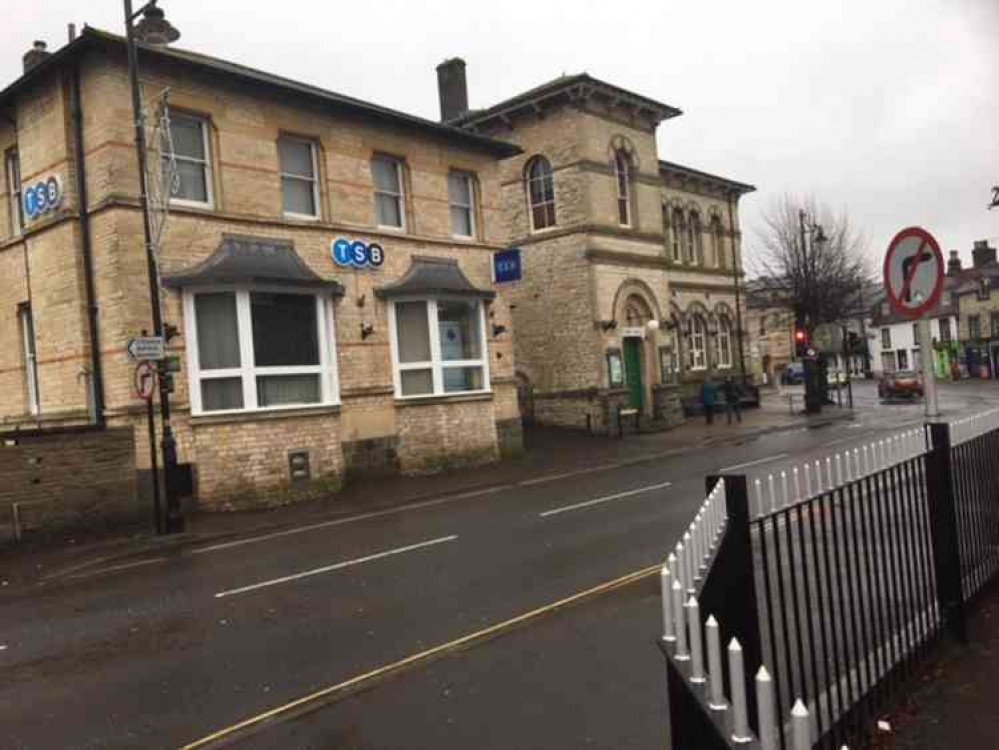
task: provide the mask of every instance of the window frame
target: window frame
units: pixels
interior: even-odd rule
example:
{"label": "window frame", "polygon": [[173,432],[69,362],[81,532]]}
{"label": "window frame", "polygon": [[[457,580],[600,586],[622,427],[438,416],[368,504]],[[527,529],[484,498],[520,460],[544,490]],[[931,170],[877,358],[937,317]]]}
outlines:
{"label": "window frame", "polygon": [[684,262],[683,256],[684,246],[684,228],[683,213],[680,208],[674,208],[671,213],[670,226],[671,226],[672,258],[673,262],[681,264]]}
{"label": "window frame", "polygon": [[615,155],[615,179],[618,213],[618,220],[619,226],[629,228],[633,226],[630,183],[631,179],[631,171],[630,160],[627,154],[621,150],[616,150]]}
{"label": "window frame", "polygon": [[[238,414],[264,413],[336,406],[340,405],[340,383],[336,342],[336,317],[332,297],[311,291],[299,291],[285,287],[265,285],[214,285],[183,290],[183,302],[188,382],[188,395],[192,416],[220,416]],[[319,365],[285,366],[256,366],[253,339],[251,293],[295,294],[313,299],[316,306]],[[195,301],[199,294],[235,293],[237,333],[239,343],[240,367],[206,370],[200,369]],[[320,401],[260,407],[256,378],[261,376],[301,375],[316,374],[320,382]],[[204,410],[202,406],[201,382],[205,380],[233,378],[239,377],[241,381],[244,407],[234,409]]]}
{"label": "window frame", "polygon": [[[548,231],[558,227],[558,222],[554,176],[554,169],[549,159],[541,154],[536,154],[529,159],[526,165],[526,173],[525,184],[531,233]],[[550,180],[552,200],[542,200],[535,204],[532,199],[532,192],[531,187],[534,182],[538,181],[542,183],[542,194],[544,194],[544,184]],[[541,227],[537,226],[535,220],[535,208],[544,208],[547,217],[547,209],[550,205],[551,223]],[[543,163],[547,165],[547,176],[537,180],[532,176],[535,165]]]}
{"label": "window frame", "polygon": [[938,321],[938,329],[940,341],[943,343],[948,343],[952,341],[951,333],[950,318],[940,318]]}
{"label": "window frame", "polygon": [[969,339],[976,341],[981,339],[981,320],[980,315],[968,315],[968,329]]}
{"label": "window frame", "polygon": [[[402,158],[387,154],[377,153],[372,156],[370,161],[371,167],[375,225],[382,230],[396,232],[406,232],[408,225],[406,206],[405,164]],[[374,177],[374,164],[377,161],[387,162],[393,165],[396,176],[398,193],[390,193],[379,188]],[[393,196],[397,201],[400,219],[400,225],[389,225],[381,223],[378,213],[378,195]]]}
{"label": "window frame", "polygon": [[[707,322],[703,315],[698,313],[691,316],[689,342],[689,371],[706,371],[708,367],[707,346]],[[700,323],[700,331],[698,331],[698,323]],[[698,345],[698,337],[700,337],[700,345]]]}
{"label": "window frame", "polygon": [[21,303],[17,311],[22,342],[22,355],[24,360],[26,393],[28,412],[33,415],[39,415],[41,411],[37,356],[37,342],[32,309],[30,303]]}
{"label": "window frame", "polygon": [[[718,369],[730,369],[733,367],[732,344],[731,330],[732,326],[728,316],[723,315],[719,317],[717,340]],[[727,355],[722,357],[723,352]],[[724,340],[725,347],[722,346]]]}
{"label": "window frame", "polygon": [[716,215],[711,218],[710,227],[712,242],[712,250],[714,255],[715,265],[718,268],[727,268],[725,261],[722,238],[722,225],[719,217]]}
{"label": "window frame", "polygon": [[[277,144],[278,167],[281,186],[282,217],[305,221],[320,221],[322,217],[318,152],[318,145],[315,139],[283,133],[278,135]],[[309,147],[313,174],[311,180],[301,175],[285,172],[281,163],[280,144],[283,141],[305,144]],[[286,210],[284,199],[284,183],[286,179],[312,183],[312,192],[315,209],[315,214],[311,215]]]}
{"label": "window frame", "polygon": [[[463,297],[443,298],[414,295],[397,297],[388,301],[387,311],[394,391],[396,400],[406,401],[437,398],[459,397],[492,393],[485,319],[485,305],[483,300]],[[461,301],[477,306],[478,314],[478,329],[481,348],[479,359],[454,360],[443,360],[442,355],[438,318],[438,302]],[[396,306],[401,303],[425,302],[429,334],[430,360],[404,363],[400,361]],[[444,390],[444,369],[457,369],[463,367],[481,367],[483,388],[475,390],[449,392]],[[410,370],[431,370],[432,393],[403,395],[401,373]]]}
{"label": "window frame", "polygon": [[9,204],[10,219],[9,224],[12,237],[23,235],[26,226],[23,208],[23,193],[20,170],[19,151],[17,147],[13,146],[4,151],[4,161]]}
{"label": "window frame", "polygon": [[892,350],[891,335],[891,329],[888,327],[883,327],[881,330],[881,346],[883,350]]}
{"label": "window frame", "polygon": [[[203,165],[206,190],[206,198],[205,202],[181,198],[176,198],[170,195],[168,199],[170,204],[182,207],[209,209],[215,209],[214,194],[214,172],[212,162],[212,152],[209,134],[210,116],[183,111],[171,112],[171,118],[181,118],[198,122],[201,129],[203,147],[205,156],[203,161],[195,158],[181,155],[177,153],[176,148],[173,149],[173,157],[175,161]],[[173,137],[171,133],[171,142],[173,142]]]}
{"label": "window frame", "polygon": [[[476,239],[478,235],[478,230],[476,218],[477,204],[476,175],[468,171],[457,169],[450,169],[448,173],[448,197],[450,232],[452,237],[465,240]],[[468,189],[469,203],[467,206],[454,203],[451,197],[450,180],[455,177],[465,180]],[[470,234],[464,234],[456,233],[451,215],[451,211],[456,208],[468,210]]]}

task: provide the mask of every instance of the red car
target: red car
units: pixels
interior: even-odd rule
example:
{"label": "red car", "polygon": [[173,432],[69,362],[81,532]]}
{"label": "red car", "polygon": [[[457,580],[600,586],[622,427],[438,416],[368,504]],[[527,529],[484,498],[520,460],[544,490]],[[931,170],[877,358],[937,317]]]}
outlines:
{"label": "red car", "polygon": [[878,388],[879,397],[883,399],[890,398],[920,398],[925,394],[921,375],[913,371],[899,371],[892,373],[886,374],[879,383]]}

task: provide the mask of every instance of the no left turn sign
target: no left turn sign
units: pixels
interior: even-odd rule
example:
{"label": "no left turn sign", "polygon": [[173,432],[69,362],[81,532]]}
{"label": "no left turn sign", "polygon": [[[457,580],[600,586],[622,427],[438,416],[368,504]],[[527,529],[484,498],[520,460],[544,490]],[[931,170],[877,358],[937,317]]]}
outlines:
{"label": "no left turn sign", "polygon": [[135,368],[133,385],[136,393],[140,398],[147,401],[151,400],[154,392],[156,380],[156,375],[153,367],[151,363],[147,361],[142,361]]}
{"label": "no left turn sign", "polygon": [[944,278],[944,268],[943,255],[937,242],[927,231],[918,227],[909,227],[899,232],[890,243],[884,262],[884,282],[888,299],[895,310],[911,318],[919,318],[936,304],[941,294]]}

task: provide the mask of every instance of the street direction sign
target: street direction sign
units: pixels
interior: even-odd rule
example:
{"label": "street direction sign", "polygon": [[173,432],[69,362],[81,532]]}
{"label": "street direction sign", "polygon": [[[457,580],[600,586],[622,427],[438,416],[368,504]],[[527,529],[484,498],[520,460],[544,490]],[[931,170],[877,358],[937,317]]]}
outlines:
{"label": "street direction sign", "polygon": [[146,336],[130,339],[126,346],[126,351],[133,361],[158,361],[164,359],[166,355],[164,338],[161,336]]}
{"label": "street direction sign", "polygon": [[156,377],[153,366],[147,361],[142,361],[136,366],[133,378],[133,384],[136,394],[142,399],[147,401],[151,400],[155,389]]}
{"label": "street direction sign", "polygon": [[910,227],[900,231],[891,242],[885,257],[883,270],[885,288],[889,302],[896,311],[911,318],[919,318],[936,304],[942,291],[944,279],[944,266],[943,255],[937,242],[924,228]]}

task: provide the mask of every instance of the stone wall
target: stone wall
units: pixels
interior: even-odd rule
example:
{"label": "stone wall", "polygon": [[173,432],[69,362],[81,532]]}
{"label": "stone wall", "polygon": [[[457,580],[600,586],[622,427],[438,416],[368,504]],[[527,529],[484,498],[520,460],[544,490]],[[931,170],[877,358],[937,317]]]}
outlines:
{"label": "stone wall", "polygon": [[0,439],[0,541],[11,538],[18,523],[23,535],[39,532],[55,532],[85,527],[95,527],[114,521],[134,521],[151,516],[151,509],[138,501],[136,482],[134,432],[128,427],[106,430],[76,429],[40,432],[3,433]]}
{"label": "stone wall", "polygon": [[492,396],[467,396],[460,400],[422,399],[401,403],[398,415],[399,457],[402,472],[410,474],[422,474],[453,468],[479,465],[497,460],[499,456],[496,424],[493,417]]}

